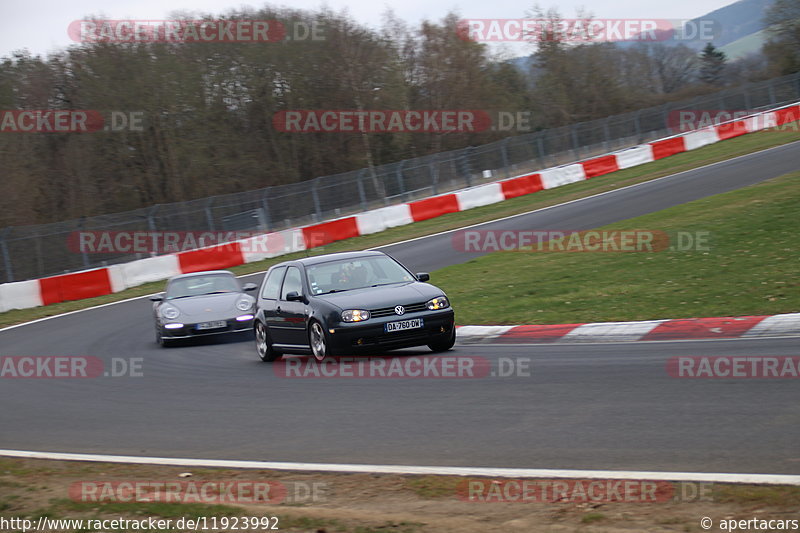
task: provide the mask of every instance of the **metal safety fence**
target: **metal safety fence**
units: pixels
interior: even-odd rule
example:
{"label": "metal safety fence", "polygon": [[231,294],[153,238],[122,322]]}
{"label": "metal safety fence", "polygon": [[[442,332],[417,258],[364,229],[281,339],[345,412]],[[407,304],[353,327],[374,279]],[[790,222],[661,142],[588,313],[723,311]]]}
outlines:
{"label": "metal safety fence", "polygon": [[116,232],[245,231],[262,232],[286,229],[442,193],[581,160],[644,143],[674,134],[671,116],[682,110],[755,110],[774,107],[800,99],[800,73],[614,116],[506,138],[499,141],[285,185],[188,201],[157,205],[130,211],[39,225],[6,227],[0,231],[0,282],[11,282],[120,263],[147,257],[154,253],[85,253],[75,248],[75,235],[81,232]]}

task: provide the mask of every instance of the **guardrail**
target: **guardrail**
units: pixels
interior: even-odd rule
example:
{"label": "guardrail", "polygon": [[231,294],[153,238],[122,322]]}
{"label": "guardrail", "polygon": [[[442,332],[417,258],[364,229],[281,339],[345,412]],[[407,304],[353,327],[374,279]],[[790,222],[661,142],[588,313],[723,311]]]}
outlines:
{"label": "guardrail", "polygon": [[273,232],[419,199],[557,166],[638,145],[670,135],[670,115],[682,110],[713,109],[755,110],[800,100],[800,73],[691,99],[588,122],[507,138],[493,143],[305,181],[258,190],[162,205],[125,212],[41,225],[12,227],[0,230],[0,280],[9,282],[116,264],[149,257],[143,253],[86,254],[69,249],[69,236],[75,232],[119,230],[145,232],[247,230]]}
{"label": "guardrail", "polygon": [[107,267],[33,280],[0,285],[0,312],[110,294],[149,282],[166,279],[177,274],[213,269],[222,269],[308,249],[360,235],[375,233],[386,229],[427,219],[561,186],[643,164],[741,135],[800,120],[800,104],[794,103],[740,119],[666,138],[589,159],[427,198],[401,204],[388,206],[320,223],[261,234],[215,246],[132,261]]}

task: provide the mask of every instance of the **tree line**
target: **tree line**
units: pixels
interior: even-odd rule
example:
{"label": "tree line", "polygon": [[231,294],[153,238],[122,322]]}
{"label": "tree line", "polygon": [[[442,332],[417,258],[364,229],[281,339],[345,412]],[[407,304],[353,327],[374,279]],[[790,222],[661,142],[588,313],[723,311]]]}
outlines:
{"label": "tree line", "polygon": [[538,130],[599,118],[800,70],[799,0],[777,0],[767,17],[774,30],[762,53],[733,63],[711,44],[700,54],[687,46],[648,42],[623,48],[612,43],[576,44],[547,39],[538,43],[524,66],[459,35],[457,14],[411,26],[388,12],[380,29],[367,28],[343,13],[267,7],[259,10],[238,10],[224,15],[227,20],[279,20],[287,27],[318,27],[322,39],[288,39],[272,43],[83,43],[43,58],[24,51],[0,59],[0,110],[79,109],[143,118],[138,126],[90,133],[0,133],[0,227],[51,222],[294,182],[496,140],[517,131],[349,133],[286,133],[273,127],[275,114],[287,110],[442,110],[473,109],[529,113],[531,129]]}

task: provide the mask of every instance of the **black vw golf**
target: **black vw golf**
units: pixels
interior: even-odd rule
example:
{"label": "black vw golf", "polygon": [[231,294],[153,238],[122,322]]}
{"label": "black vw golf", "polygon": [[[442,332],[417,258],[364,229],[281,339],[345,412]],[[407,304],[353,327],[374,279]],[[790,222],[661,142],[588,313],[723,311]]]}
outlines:
{"label": "black vw golf", "polygon": [[427,282],[430,275],[423,273],[413,274],[397,261],[382,252],[369,251],[330,254],[283,262],[270,268],[260,288],[254,325],[258,353],[263,361],[277,361],[284,353],[311,354],[319,361],[330,355],[351,355],[356,353],[426,345],[434,351],[446,351],[455,344],[454,313],[444,292]]}

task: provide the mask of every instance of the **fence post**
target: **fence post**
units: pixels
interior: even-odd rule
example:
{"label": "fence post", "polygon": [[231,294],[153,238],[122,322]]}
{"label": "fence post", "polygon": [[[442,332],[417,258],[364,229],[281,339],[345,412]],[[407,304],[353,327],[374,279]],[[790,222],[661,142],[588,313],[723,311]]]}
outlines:
{"label": "fence post", "polygon": [[206,216],[207,220],[208,230],[213,232],[215,229],[212,212],[210,207],[216,197],[212,196],[213,197],[208,198],[204,205],[204,209]]}
{"label": "fence post", "polygon": [[[81,249],[81,256],[84,267],[88,269],[89,265],[88,256],[85,250]],[[85,226],[85,221],[86,217],[82,217],[79,219],[78,226],[79,234],[84,230]]]}
{"label": "fence post", "polygon": [[407,196],[406,189],[402,172],[402,169],[406,161],[407,160],[401,160],[395,172],[396,179],[399,191],[399,193],[403,200],[408,200]]}
{"label": "fence post", "polygon": [[577,130],[579,124],[574,124],[570,126],[570,133],[572,141],[574,160],[576,161],[580,160],[580,148],[578,144],[579,143],[578,139]]}
{"label": "fence post", "polygon": [[272,226],[271,221],[271,214],[268,201],[270,186],[262,190],[262,198],[261,202],[264,215],[264,231],[269,232]]}
{"label": "fence post", "polygon": [[434,195],[438,194],[438,188],[439,172],[438,161],[439,157],[436,153],[433,158],[429,163],[430,173],[431,171],[431,188]]}
{"label": "fence post", "polygon": [[318,180],[321,178],[314,178],[311,183],[311,189],[315,212],[312,215],[314,221],[318,223],[321,219],[321,207],[317,188]]}
{"label": "fence post", "polygon": [[501,156],[505,173],[505,177],[508,178],[510,175],[510,171],[509,166],[510,166],[507,147],[510,137],[505,137],[501,142]]}
{"label": "fence post", "polygon": [[604,140],[603,144],[605,152],[610,152],[610,145],[609,147],[610,140],[610,132],[608,122],[610,118],[606,118],[603,122],[603,128]]}
{"label": "fence post", "polygon": [[776,98],[775,94],[774,81],[770,79],[769,89],[768,91],[771,105],[774,106],[776,103]]}
{"label": "fence post", "polygon": [[4,268],[6,272],[6,278],[9,283],[14,281],[14,279],[11,261],[6,241],[6,236],[10,231],[12,227],[8,227],[0,231],[0,249],[2,249],[2,253],[4,264]]}
{"label": "fence post", "polygon": [[357,189],[358,189],[360,205],[362,211],[367,211],[367,204],[365,191],[362,176],[367,170],[363,169],[356,174]]}
{"label": "fence post", "polygon": [[458,158],[458,165],[460,168],[459,170],[464,174],[464,178],[466,182],[467,187],[471,187],[472,183],[471,174],[472,174],[471,157],[474,150],[474,146],[469,146],[462,151]]}
{"label": "fence post", "polygon": [[154,215],[158,210],[161,204],[156,204],[151,207],[148,211],[146,216],[149,230],[153,232],[158,231],[155,222]]}
{"label": "fence post", "polygon": [[546,168],[547,164],[545,157],[545,152],[543,140],[543,134],[539,133],[536,140],[538,155],[539,153],[540,169]]}

